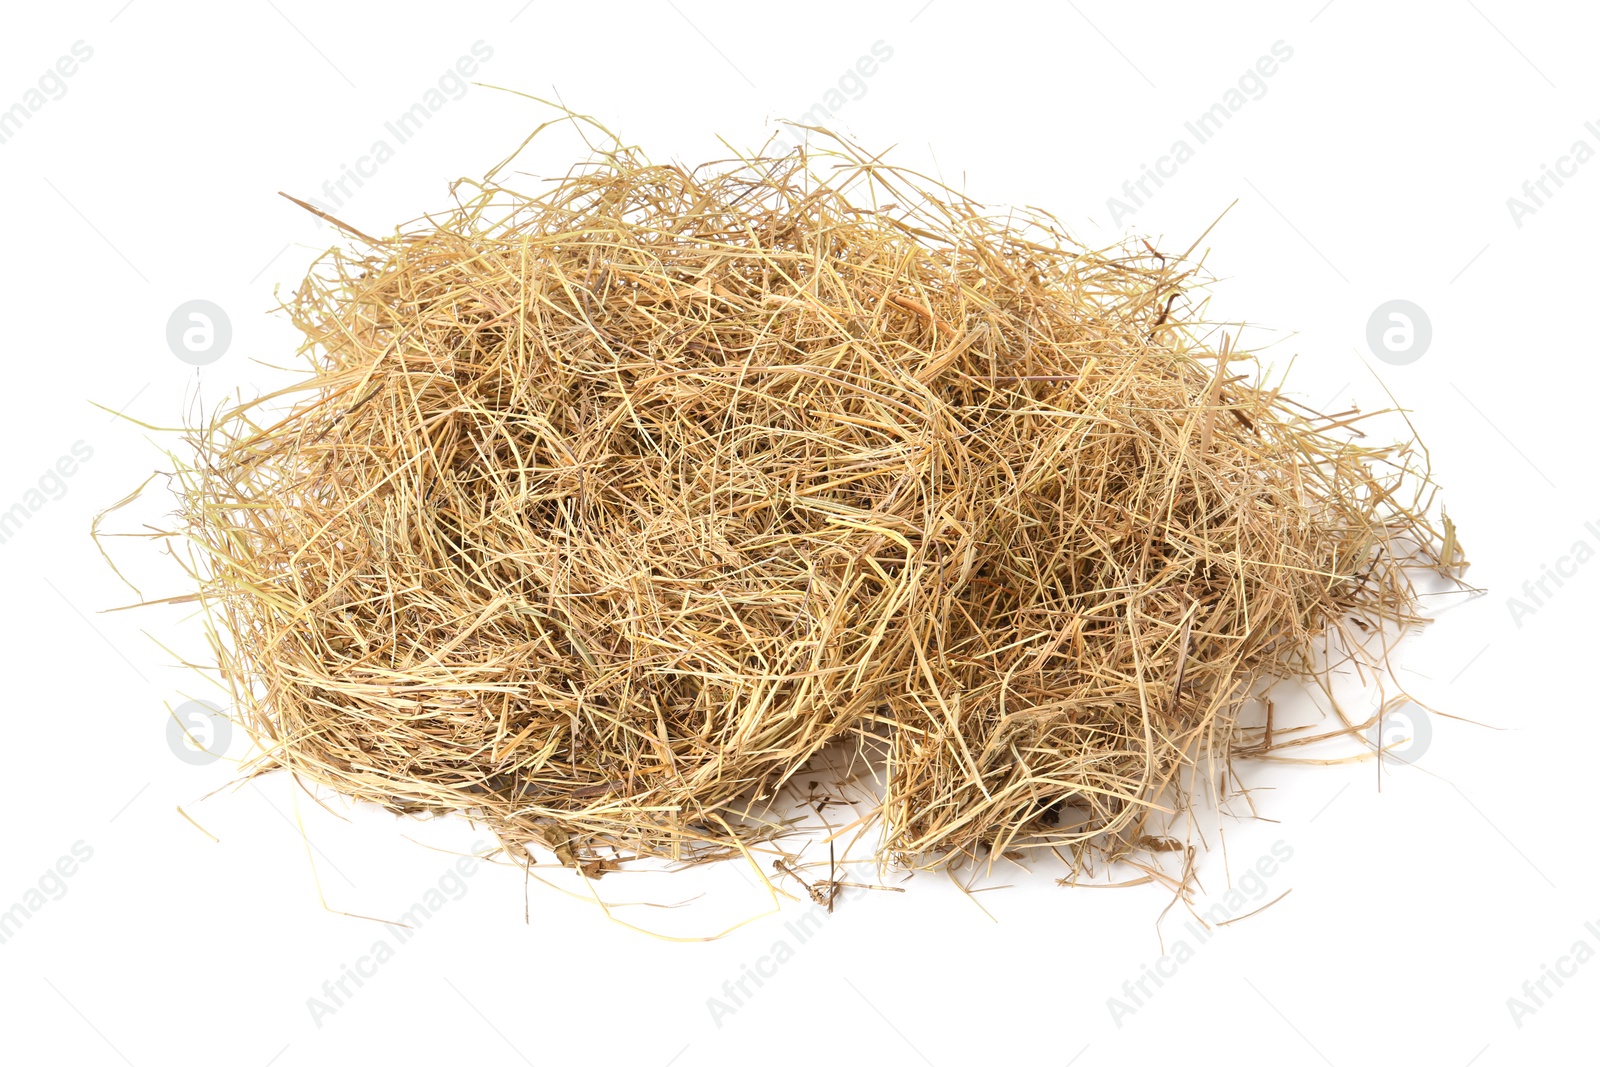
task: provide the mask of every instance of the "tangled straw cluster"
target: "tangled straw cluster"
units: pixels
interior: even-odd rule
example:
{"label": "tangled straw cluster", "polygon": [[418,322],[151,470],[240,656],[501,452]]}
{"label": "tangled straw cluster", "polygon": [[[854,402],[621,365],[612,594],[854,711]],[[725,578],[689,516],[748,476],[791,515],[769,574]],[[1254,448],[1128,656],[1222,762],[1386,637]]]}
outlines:
{"label": "tangled straw cluster", "polygon": [[1077,245],[1045,214],[990,215],[954,191],[831,140],[827,150],[741,159],[694,169],[655,164],[616,143],[533,196],[489,180],[457,183],[456,208],[382,240],[346,228],[357,251],[329,251],[289,304],[314,369],[295,389],[223,412],[192,436],[198,455],[181,473],[183,532],[193,545],[222,671],[269,764],[398,811],[469,811],[511,844],[537,843],[592,875],[625,858],[722,859],[787,833],[776,798],[827,745],[843,743],[881,769],[881,859],[920,868],[994,851],[1066,845],[1076,858],[1167,847],[1150,819],[1185,803],[1185,774],[1247,745],[1238,713],[1260,680],[1326,672],[1321,643],[1357,626],[1414,621],[1411,567],[1449,567],[1455,553],[1427,516],[1432,487],[1409,446],[1367,447],[1348,431],[1351,415],[1320,417],[1260,383],[1250,358],[1212,346],[1187,293],[1195,267],[1142,246],[1097,253]]}

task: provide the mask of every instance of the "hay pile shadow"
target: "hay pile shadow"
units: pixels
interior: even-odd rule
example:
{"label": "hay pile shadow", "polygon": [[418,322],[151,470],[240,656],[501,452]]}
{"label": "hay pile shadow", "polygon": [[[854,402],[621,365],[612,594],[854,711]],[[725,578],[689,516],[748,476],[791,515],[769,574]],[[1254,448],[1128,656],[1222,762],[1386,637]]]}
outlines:
{"label": "hay pile shadow", "polygon": [[881,860],[913,869],[1028,848],[1068,849],[1072,863],[1167,847],[1152,820],[1187,803],[1185,776],[1241,748],[1240,707],[1265,679],[1326,677],[1328,643],[1359,649],[1359,630],[1416,622],[1414,569],[1453,570],[1459,552],[1430,516],[1433,487],[1416,446],[1367,444],[1351,411],[1324,417],[1285,398],[1204,322],[1190,295],[1196,264],[1140,245],[1095,252],[1039,212],[993,215],[954,191],[813,131],[825,148],[689,168],[656,164],[614,141],[564,177],[527,194],[490,179],[456,183],[456,207],[380,240],[345,227],[353,249],[328,252],[289,304],[313,371],[292,389],[224,411],[191,435],[196,457],[179,472],[182,517],[222,673],[269,766],[401,812],[469,812],[514,847],[537,842],[592,875],[632,857],[724,859],[787,833],[773,799],[824,746],[852,745],[881,768]]}

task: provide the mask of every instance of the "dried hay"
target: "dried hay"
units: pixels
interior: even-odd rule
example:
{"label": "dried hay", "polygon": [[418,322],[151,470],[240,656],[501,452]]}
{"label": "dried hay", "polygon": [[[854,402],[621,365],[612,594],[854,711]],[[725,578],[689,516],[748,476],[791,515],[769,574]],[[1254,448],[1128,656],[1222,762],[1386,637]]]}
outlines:
{"label": "dried hay", "polygon": [[182,520],[222,676],[271,767],[400,812],[469,812],[513,848],[536,842],[592,876],[638,856],[694,862],[738,856],[795,830],[775,813],[778,794],[830,745],[882,774],[880,860],[915,869],[1040,848],[1068,848],[1073,865],[1171,849],[1166,816],[1185,808],[1193,775],[1260,741],[1241,725],[1240,708],[1271,679],[1326,680],[1332,647],[1363,657],[1363,632],[1417,623],[1414,570],[1457,571],[1459,551],[1430,518],[1434,489],[1416,445],[1366,443],[1352,411],[1325,417],[1286,398],[1200,316],[1195,262],[1138,246],[1084,249],[1042,212],[991,214],[961,194],[813,129],[824,147],[695,167],[656,164],[612,139],[590,161],[531,195],[489,178],[456,183],[456,207],[379,239],[345,226],[354,248],[327,252],[288,305],[312,370],[293,388],[227,409],[190,434],[195,458],[176,472]]}

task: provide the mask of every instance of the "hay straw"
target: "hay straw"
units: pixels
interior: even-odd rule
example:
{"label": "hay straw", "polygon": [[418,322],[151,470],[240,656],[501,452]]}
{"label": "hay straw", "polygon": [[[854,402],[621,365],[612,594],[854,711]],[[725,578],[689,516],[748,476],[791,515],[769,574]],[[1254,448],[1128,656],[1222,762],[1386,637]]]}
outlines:
{"label": "hay straw", "polygon": [[824,748],[842,746],[882,768],[880,859],[910,869],[1065,847],[1074,865],[1176,848],[1156,820],[1187,805],[1185,776],[1246,746],[1240,708],[1272,678],[1327,679],[1329,645],[1359,650],[1364,632],[1419,622],[1411,571],[1459,567],[1454,530],[1442,551],[1425,456],[1414,444],[1367,444],[1354,411],[1323,417],[1265,385],[1255,359],[1206,326],[1193,296],[1198,265],[1141,245],[1088,250],[1041,211],[992,214],[964,196],[816,129],[820,150],[736,157],[694,169],[654,163],[599,131],[596,157],[530,194],[488,178],[455,184],[455,207],[378,239],[342,224],[353,246],[325,254],[288,304],[312,370],[292,388],[226,409],[190,434],[195,458],[176,472],[181,515],[221,674],[271,767],[399,812],[469,812],[516,849],[535,842],[591,876],[641,856],[688,862],[734,858],[793,830],[772,812],[776,797]]}

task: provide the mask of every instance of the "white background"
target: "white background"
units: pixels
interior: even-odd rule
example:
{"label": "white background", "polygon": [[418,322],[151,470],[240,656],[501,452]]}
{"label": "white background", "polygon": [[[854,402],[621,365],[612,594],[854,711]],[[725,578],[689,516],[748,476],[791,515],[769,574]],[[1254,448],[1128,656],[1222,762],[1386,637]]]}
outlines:
{"label": "white background", "polygon": [[[24,499],[76,441],[94,450],[52,499],[0,548],[7,611],[4,793],[11,809],[0,855],[0,910],[25,901],[43,877],[52,895],[0,946],[0,1060],[81,1064],[1154,1062],[1273,1064],[1593,1062],[1600,959],[1581,967],[1519,1023],[1507,1007],[1579,941],[1600,950],[1597,858],[1577,816],[1592,805],[1596,559],[1515,620],[1506,600],[1581,541],[1600,549],[1600,502],[1595,499],[1597,160],[1516,225],[1506,201],[1581,138],[1600,149],[1594,12],[1581,5],[1343,0],[1220,4],[230,3],[123,1],[9,7],[0,37],[0,109],[19,102],[75,41],[94,51],[64,87],[0,148],[0,190],[7,205],[1,511]],[[1269,881],[1276,906],[1199,943],[1175,914],[1159,931],[1194,955],[1132,1014],[1114,1021],[1107,999],[1156,964],[1159,914],[1170,898],[1158,889],[1059,889],[1052,870],[999,872],[1010,887],[967,898],[941,875],[847,901],[804,945],[785,928],[810,906],[796,903],[709,944],[656,940],[609,922],[592,904],[489,867],[320,1026],[306,1002],[385,932],[479,836],[462,820],[420,824],[336,804],[321,810],[279,776],[234,786],[234,766],[177,760],[166,742],[167,707],[212,692],[172,654],[198,654],[198,621],[178,608],[103,613],[137,598],[108,571],[88,535],[91,517],[164,464],[163,439],[90,404],[168,427],[237,387],[248,395],[283,383],[297,339],[274,314],[274,285],[292,286],[333,233],[275,194],[324,197],[321,185],[366,152],[479,39],[493,49],[481,81],[563,99],[658,157],[694,163],[725,155],[715,136],[748,148],[822,99],[878,40],[894,52],[833,121],[872,148],[993,202],[1052,209],[1089,244],[1119,240],[1128,230],[1180,251],[1237,200],[1209,240],[1216,320],[1250,323],[1248,341],[1312,404],[1387,404],[1385,387],[1414,414],[1486,595],[1452,608],[1402,651],[1404,684],[1433,706],[1484,726],[1432,716],[1432,746],[1384,777],[1372,765],[1245,767],[1262,821],[1226,819],[1201,860],[1202,905],[1277,841],[1293,850]],[[474,86],[436,114],[339,212],[378,233],[446,202],[447,184],[505,156],[548,111],[512,95]],[[744,871],[607,877],[609,900],[672,899],[706,893],[682,912],[616,912],[653,929],[708,933],[770,906]],[[1280,40],[1294,50],[1267,83],[1132,219],[1113,226],[1107,203]],[[203,298],[230,313],[234,340],[221,361],[197,371],[168,350],[164,324],[182,302]],[[1416,301],[1432,317],[1433,341],[1405,367],[1375,360],[1365,326],[1384,300]],[[706,1002],[783,939],[796,951],[735,1014],[715,1021]],[[184,591],[154,542],[112,546],[147,597]],[[79,842],[93,855],[59,884],[45,874]],[[160,499],[123,524],[160,521]]]}

